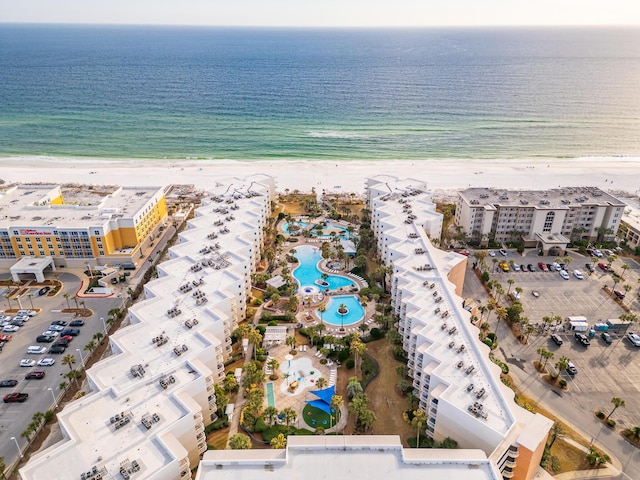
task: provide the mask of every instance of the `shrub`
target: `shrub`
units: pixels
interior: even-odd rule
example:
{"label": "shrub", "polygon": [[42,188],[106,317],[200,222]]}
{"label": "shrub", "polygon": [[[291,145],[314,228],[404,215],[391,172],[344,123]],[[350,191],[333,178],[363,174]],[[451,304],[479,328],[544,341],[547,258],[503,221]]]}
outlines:
{"label": "shrub", "polygon": [[259,417],[256,422],[254,427],[254,431],[258,433],[264,432],[269,427],[265,422],[263,417]]}
{"label": "shrub", "polygon": [[616,425],[616,421],[612,419],[608,419],[606,422],[607,426],[611,428],[614,428]]}
{"label": "shrub", "polygon": [[269,427],[262,432],[264,442],[269,443],[272,439],[276,437],[281,433],[287,437],[288,433],[285,425],[277,425],[279,424]]}
{"label": "shrub", "polygon": [[355,365],[355,360],[351,358],[350,358],[346,360],[345,367],[348,369],[353,369]]}
{"label": "shrub", "polygon": [[559,384],[561,388],[565,388],[567,385],[567,381],[565,379],[561,379],[559,382]]}
{"label": "shrub", "polygon": [[379,328],[375,328],[375,327],[370,330],[370,334],[373,339],[378,339],[382,337],[383,335]]}
{"label": "shrub", "polygon": [[343,362],[349,357],[350,352],[348,348],[345,348],[339,352],[338,355],[337,359],[342,363]]}
{"label": "shrub", "polygon": [[252,302],[254,306],[260,306],[262,304],[262,300],[258,298],[253,298],[253,300]]}
{"label": "shrub", "polygon": [[400,346],[398,346],[394,348],[394,358],[399,361],[401,361],[405,363],[409,360],[405,357],[403,348]]}
{"label": "shrub", "polygon": [[602,419],[606,418],[605,417],[605,416],[604,412],[601,411],[597,411],[596,414],[597,418]]}
{"label": "shrub", "polygon": [[226,427],[228,426],[228,421],[225,415],[214,422],[213,422],[206,427],[205,428],[205,434],[207,435],[212,432]]}

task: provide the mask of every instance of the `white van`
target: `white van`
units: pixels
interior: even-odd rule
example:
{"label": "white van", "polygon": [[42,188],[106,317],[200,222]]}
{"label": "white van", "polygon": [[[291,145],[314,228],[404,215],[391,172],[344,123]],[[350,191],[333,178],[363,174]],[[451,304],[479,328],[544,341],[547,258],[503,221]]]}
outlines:
{"label": "white van", "polygon": [[46,353],[47,350],[46,347],[42,346],[29,346],[27,350],[27,353],[30,354],[39,354]]}

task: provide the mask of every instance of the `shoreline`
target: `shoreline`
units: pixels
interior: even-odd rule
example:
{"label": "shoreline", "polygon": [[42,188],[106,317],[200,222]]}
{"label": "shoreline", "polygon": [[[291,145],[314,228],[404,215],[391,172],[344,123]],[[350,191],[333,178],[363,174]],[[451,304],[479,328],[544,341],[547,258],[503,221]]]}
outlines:
{"label": "shoreline", "polygon": [[364,192],[366,178],[377,175],[388,175],[425,181],[430,189],[454,190],[472,187],[537,190],[569,186],[596,186],[604,190],[625,192],[634,196],[640,194],[640,157],[609,157],[514,159],[463,159],[391,160],[341,160],[237,160],[119,159],[66,157],[17,156],[1,158],[0,179],[7,183],[70,183],[138,185],[192,184],[199,188],[205,188],[213,182],[230,177],[266,174],[275,177],[278,191],[293,190],[308,192],[313,188],[330,193],[341,192]]}

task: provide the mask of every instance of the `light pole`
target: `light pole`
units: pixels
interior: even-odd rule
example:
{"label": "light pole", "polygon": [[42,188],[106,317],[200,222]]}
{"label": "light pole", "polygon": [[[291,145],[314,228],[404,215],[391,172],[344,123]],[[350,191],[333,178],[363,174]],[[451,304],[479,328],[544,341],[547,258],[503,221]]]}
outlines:
{"label": "light pole", "polygon": [[55,408],[58,408],[58,405],[57,400],[54,394],[53,389],[49,387],[49,388],[46,389],[50,392],[51,392],[52,397],[54,402]]}
{"label": "light pole", "polygon": [[77,353],[78,352],[81,362],[83,370],[84,369],[86,369],[83,358],[82,354],[80,349],[76,349]]}
{"label": "light pole", "polygon": [[103,323],[104,331],[105,335],[107,335],[107,326],[105,322],[104,317],[100,317],[101,322]]}
{"label": "light pole", "polygon": [[21,459],[25,457],[23,455],[21,449],[16,438],[17,437],[10,437],[10,439],[14,441],[18,450],[19,454]]}

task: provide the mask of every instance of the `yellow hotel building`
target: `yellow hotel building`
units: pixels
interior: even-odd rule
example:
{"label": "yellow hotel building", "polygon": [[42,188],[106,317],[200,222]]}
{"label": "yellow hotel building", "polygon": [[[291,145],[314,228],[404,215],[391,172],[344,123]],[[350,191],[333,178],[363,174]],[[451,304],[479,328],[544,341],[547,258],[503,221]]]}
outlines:
{"label": "yellow hotel building", "polygon": [[167,211],[164,187],[133,187],[80,186],[64,189],[55,185],[16,185],[0,191],[0,267],[7,267],[24,257],[51,257],[56,266],[83,267],[88,261],[93,265],[115,265],[137,261],[141,254],[141,248],[151,242],[156,230],[166,219]]}

